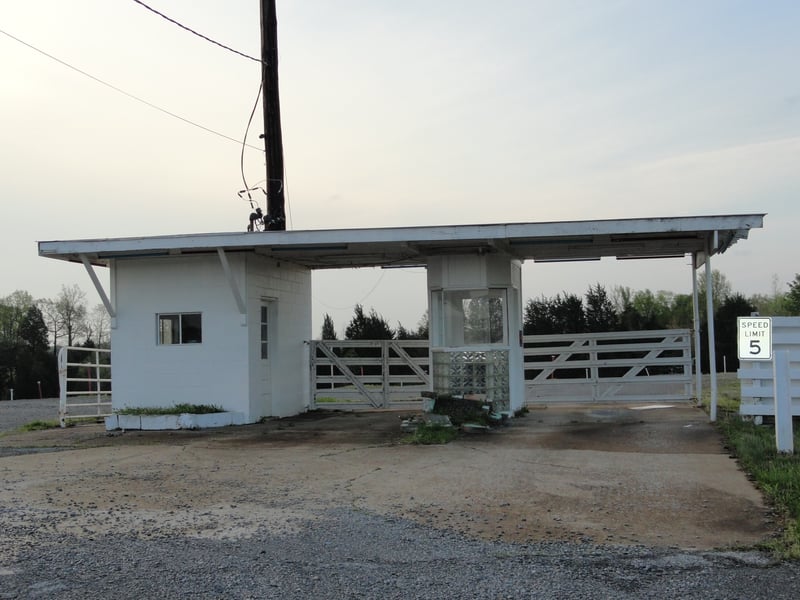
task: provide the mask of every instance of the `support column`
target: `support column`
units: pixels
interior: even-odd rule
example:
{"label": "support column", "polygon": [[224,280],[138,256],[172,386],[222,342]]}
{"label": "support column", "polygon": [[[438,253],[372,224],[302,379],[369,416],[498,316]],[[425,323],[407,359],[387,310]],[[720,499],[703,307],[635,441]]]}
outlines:
{"label": "support column", "polygon": [[706,286],[706,299],[708,342],[710,384],[710,421],[715,422],[717,418],[717,384],[714,319],[711,259],[711,253],[710,248],[706,251],[705,262]]}
{"label": "support column", "polygon": [[695,388],[696,399],[698,406],[701,404],[702,390],[701,350],[700,327],[699,297],[697,281],[697,254],[692,254],[692,286],[693,308],[693,328],[695,363]]}

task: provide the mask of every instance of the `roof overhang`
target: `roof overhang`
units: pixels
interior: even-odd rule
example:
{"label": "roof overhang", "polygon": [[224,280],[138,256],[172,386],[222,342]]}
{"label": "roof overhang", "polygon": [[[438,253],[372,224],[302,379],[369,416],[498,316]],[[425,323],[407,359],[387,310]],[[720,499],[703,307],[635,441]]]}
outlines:
{"label": "roof overhang", "polygon": [[143,237],[39,242],[39,255],[46,257],[82,263],[86,257],[94,265],[108,265],[112,259],[139,258],[216,253],[220,248],[226,252],[250,252],[314,269],[359,267],[403,267],[424,265],[431,256],[503,253],[518,259],[548,262],[595,260],[605,257],[625,259],[679,257],[689,254],[699,257],[696,265],[702,264],[706,256],[724,252],[738,240],[746,239],[751,228],[762,228],[764,214],[729,215],[498,224],[356,229],[212,233]]}

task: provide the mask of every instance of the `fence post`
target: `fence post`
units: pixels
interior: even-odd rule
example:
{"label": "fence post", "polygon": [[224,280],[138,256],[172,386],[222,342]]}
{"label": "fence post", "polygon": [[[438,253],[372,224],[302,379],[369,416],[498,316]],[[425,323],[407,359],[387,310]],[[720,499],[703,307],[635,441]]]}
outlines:
{"label": "fence post", "polygon": [[57,361],[58,365],[59,385],[59,417],[60,425],[62,428],[66,427],[67,393],[67,347],[62,347],[59,351]]}
{"label": "fence post", "polygon": [[309,403],[309,410],[313,410],[316,409],[316,405],[315,401],[316,395],[316,379],[317,375],[316,352],[316,342],[310,339],[309,344],[309,353],[310,351],[309,364],[310,369],[309,373],[310,383],[309,390],[310,394]]}
{"label": "fence post", "polygon": [[389,358],[390,341],[384,339],[381,343],[382,370],[383,408],[388,408],[390,404]]}
{"label": "fence post", "polygon": [[793,453],[794,449],[791,389],[789,350],[780,350],[774,353],[773,369],[774,383],[774,401],[776,444],[779,453]]}

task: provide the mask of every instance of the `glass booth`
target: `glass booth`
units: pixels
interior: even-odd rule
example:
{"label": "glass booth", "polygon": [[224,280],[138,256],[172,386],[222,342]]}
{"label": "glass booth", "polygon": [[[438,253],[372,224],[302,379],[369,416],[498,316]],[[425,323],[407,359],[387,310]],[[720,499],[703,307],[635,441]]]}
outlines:
{"label": "glass booth", "polygon": [[524,389],[522,347],[522,318],[519,262],[505,255],[480,255],[436,257],[428,262],[428,280],[430,311],[430,333],[433,392],[487,401],[496,412],[515,411],[524,405]]}

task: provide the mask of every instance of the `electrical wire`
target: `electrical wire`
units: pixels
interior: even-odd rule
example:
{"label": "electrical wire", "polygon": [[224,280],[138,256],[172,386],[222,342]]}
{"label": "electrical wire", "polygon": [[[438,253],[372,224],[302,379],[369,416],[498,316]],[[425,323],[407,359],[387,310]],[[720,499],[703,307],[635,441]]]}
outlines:
{"label": "electrical wire", "polygon": [[334,306],[327,304],[318,298],[312,297],[312,300],[316,300],[320,304],[325,307],[334,310],[345,310],[351,308],[355,308],[356,305],[362,305],[367,298],[370,297],[382,281],[387,271],[382,270],[380,276],[371,288],[363,296],[363,297],[353,304],[345,306]]}
{"label": "electrical wire", "polygon": [[286,169],[284,165],[284,177],[283,182],[284,190],[285,206],[288,213],[287,215],[288,229],[292,231],[293,227],[291,209],[291,204],[289,196],[288,178],[286,173]]}
{"label": "electrical wire", "polygon": [[244,192],[245,190],[250,198],[249,190],[251,189],[246,180],[244,168],[244,154],[246,146],[247,146],[246,141],[253,118],[256,111],[263,86],[263,82],[260,82],[256,98],[248,120],[245,132],[242,141],[242,145],[240,157],[240,166],[241,174],[244,186]]}
{"label": "electrical wire", "polygon": [[140,0],[132,0],[137,4],[175,25],[213,44],[240,56],[259,63],[266,64],[262,60],[234,49],[217,41],[202,34],[153,8]]}
{"label": "electrical wire", "polygon": [[[1,29],[0,33],[52,60],[86,77],[134,100],[188,124],[225,139],[240,144],[240,140],[219,132],[172,112],[135,95],[103,80],[66,62]],[[264,152],[264,149],[246,143],[247,147]]]}

